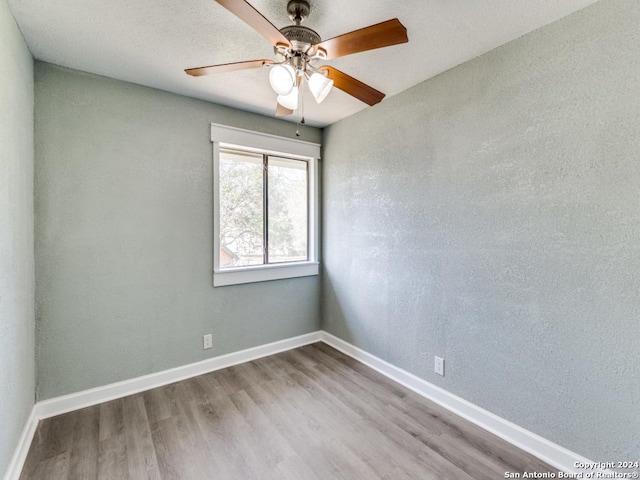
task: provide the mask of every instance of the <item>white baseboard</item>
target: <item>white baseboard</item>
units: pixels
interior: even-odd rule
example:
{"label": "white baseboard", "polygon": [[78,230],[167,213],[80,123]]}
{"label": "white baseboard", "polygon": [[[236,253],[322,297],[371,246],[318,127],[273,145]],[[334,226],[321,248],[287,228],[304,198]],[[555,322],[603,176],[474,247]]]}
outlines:
{"label": "white baseboard", "polygon": [[37,415],[39,419],[47,418],[123,397],[168,384],[270,355],[320,341],[320,331],[307,334],[227,354],[179,367],[91,389],[38,402],[37,407]]}
{"label": "white baseboard", "polygon": [[[4,480],[17,480],[19,476],[36,428],[38,420],[94,405],[242,363],[321,341],[368,366],[400,384],[488,431],[564,472],[571,473],[585,472],[575,464],[594,464],[590,460],[512,423],[486,410],[387,362],[325,331],[318,331],[296,337],[212,358],[199,362],[51,399],[37,403],[28,420]],[[590,471],[611,474],[609,470],[590,469]]]}
{"label": "white baseboard", "polygon": [[[593,465],[595,463],[540,436],[514,424],[486,410],[387,362],[327,332],[321,331],[321,341],[370,367],[391,379],[469,421],[566,473],[576,473],[585,472],[585,469],[576,468],[577,463]],[[589,469],[590,472],[596,472],[613,473],[608,470]]]}
{"label": "white baseboard", "polygon": [[19,440],[4,476],[4,480],[18,480],[20,476],[38,424],[37,411],[35,404],[26,422]]}

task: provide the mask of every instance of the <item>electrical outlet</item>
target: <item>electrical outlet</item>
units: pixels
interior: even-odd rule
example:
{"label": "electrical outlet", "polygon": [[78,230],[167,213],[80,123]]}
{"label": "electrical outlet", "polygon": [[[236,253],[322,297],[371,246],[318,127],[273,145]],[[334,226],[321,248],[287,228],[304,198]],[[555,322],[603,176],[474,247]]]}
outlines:
{"label": "electrical outlet", "polygon": [[207,334],[203,336],[203,348],[206,349],[211,349],[212,347],[212,334]]}
{"label": "electrical outlet", "polygon": [[444,376],[444,359],[440,357],[436,356],[435,355],[434,368],[435,373],[440,374],[438,375]]}

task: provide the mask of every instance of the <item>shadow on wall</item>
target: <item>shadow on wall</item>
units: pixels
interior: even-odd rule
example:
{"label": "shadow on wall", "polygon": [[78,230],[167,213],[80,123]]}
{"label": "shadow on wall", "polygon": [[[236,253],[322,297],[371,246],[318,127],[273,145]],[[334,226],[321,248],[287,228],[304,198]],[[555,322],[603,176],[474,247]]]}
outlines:
{"label": "shadow on wall", "polygon": [[339,337],[344,340],[355,345],[354,335],[349,326],[338,295],[331,280],[331,276],[325,267],[323,267],[322,278],[322,288],[321,292],[322,296],[322,325],[324,330]]}

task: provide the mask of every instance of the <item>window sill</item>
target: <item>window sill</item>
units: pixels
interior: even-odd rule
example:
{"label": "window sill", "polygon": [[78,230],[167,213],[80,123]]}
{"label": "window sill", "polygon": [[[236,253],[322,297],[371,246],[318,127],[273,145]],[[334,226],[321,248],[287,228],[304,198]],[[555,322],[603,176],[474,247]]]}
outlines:
{"label": "window sill", "polygon": [[301,262],[296,263],[260,266],[241,267],[230,269],[214,271],[213,278],[213,286],[215,287],[267,281],[318,275],[319,271],[319,262]]}

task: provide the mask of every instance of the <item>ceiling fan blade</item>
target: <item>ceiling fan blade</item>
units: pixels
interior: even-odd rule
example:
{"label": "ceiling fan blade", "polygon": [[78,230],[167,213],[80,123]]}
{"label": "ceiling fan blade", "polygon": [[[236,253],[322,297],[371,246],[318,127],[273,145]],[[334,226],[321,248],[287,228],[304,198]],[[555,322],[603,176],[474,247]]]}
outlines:
{"label": "ceiling fan blade", "polygon": [[288,46],[291,44],[286,37],[268,20],[257,10],[250,4],[244,0],[215,0],[215,1],[238,17],[267,39],[274,46],[280,44]]}
{"label": "ceiling fan blade", "polygon": [[277,105],[275,115],[278,117],[283,116],[287,116],[293,114],[294,111],[283,106],[279,103],[277,103]]}
{"label": "ceiling fan blade", "polygon": [[323,66],[318,69],[327,72],[330,79],[333,80],[335,87],[371,106],[372,106],[380,102],[385,96],[385,94],[348,75],[341,71],[329,66]]}
{"label": "ceiling fan blade", "polygon": [[268,64],[273,64],[273,60],[264,59],[259,60],[255,60],[223,64],[187,69],[184,71],[191,76],[202,76],[212,74],[245,69],[258,68]]}
{"label": "ceiling fan blade", "polygon": [[321,42],[317,46],[326,51],[327,55],[326,59],[333,59],[351,54],[408,42],[407,30],[397,18],[347,33]]}

